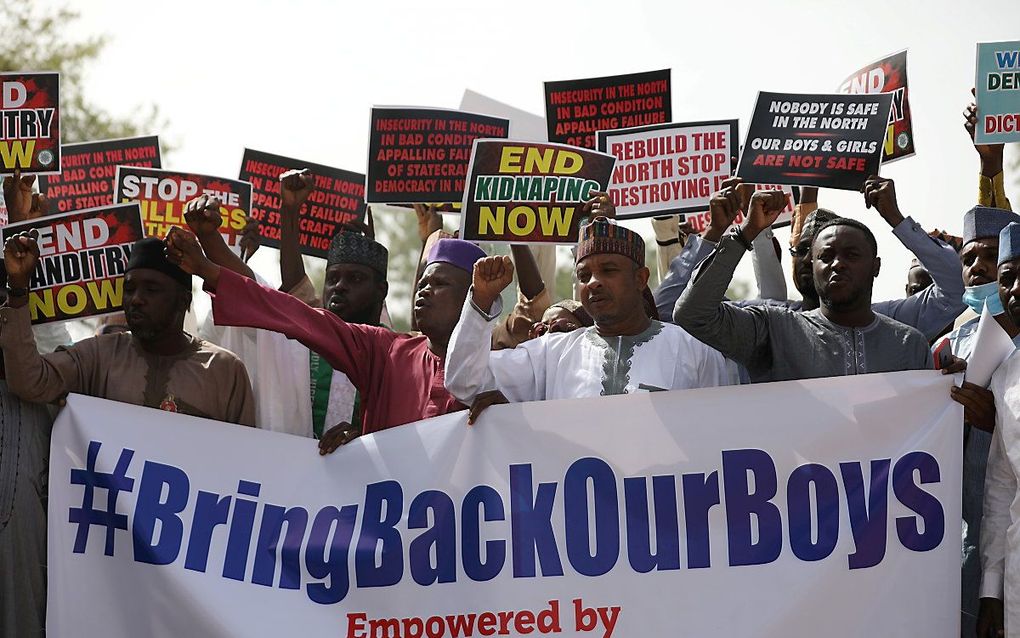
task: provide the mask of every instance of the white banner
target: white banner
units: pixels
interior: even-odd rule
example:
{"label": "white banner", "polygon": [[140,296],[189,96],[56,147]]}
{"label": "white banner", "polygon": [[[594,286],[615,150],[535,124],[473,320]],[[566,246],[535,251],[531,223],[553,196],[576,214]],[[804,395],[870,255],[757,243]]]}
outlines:
{"label": "white banner", "polygon": [[706,636],[947,637],[959,635],[962,408],[948,398],[952,378],[926,371],[491,407],[472,428],[463,412],[361,438],[325,458],[318,455],[315,441],[72,395],[53,430],[49,500],[49,636],[314,636],[430,638],[458,636]]}

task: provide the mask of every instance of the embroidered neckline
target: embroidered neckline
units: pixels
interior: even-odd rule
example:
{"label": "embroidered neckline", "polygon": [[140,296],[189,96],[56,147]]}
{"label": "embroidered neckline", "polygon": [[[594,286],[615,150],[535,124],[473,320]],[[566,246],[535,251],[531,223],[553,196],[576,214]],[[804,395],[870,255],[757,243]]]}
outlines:
{"label": "embroidered neckline", "polygon": [[645,330],[636,335],[611,337],[607,339],[598,334],[596,329],[592,327],[586,330],[586,337],[591,344],[602,350],[603,356],[602,385],[601,396],[624,394],[630,382],[630,371],[633,357],[637,348],[644,344],[649,342],[662,331],[662,323],[653,319]]}

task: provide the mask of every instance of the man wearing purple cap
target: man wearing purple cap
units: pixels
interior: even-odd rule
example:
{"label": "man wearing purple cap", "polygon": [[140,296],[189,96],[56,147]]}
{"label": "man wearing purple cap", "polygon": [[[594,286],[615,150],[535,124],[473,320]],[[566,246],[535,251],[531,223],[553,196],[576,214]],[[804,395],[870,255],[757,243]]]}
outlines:
{"label": "man wearing purple cap", "polygon": [[[995,425],[988,457],[984,490],[983,515],[980,539],[981,566],[982,570],[980,593],[981,601],[977,635],[982,637],[994,635],[1003,628],[1003,600],[1005,604],[1006,635],[1015,635],[1020,629],[1020,542],[1017,535],[1017,527],[1020,522],[1020,499],[1018,493],[1020,482],[1020,335],[1014,327],[1011,333],[1017,349],[1002,363],[993,376],[990,387],[995,403]],[[1001,304],[1012,326],[1020,326],[1020,223],[1013,222],[1002,229],[998,238],[997,279]]]}
{"label": "man wearing purple cap", "polygon": [[434,248],[415,292],[414,313],[420,335],[399,334],[376,326],[349,323],[325,309],[312,308],[289,294],[266,287],[210,262],[195,244],[172,245],[168,254],[186,271],[200,276],[213,296],[213,316],[218,325],[254,327],[278,332],[297,340],[324,358],[333,368],[346,374],[361,395],[364,434],[464,409],[444,387],[444,367],[448,343],[469,286],[474,262],[486,255],[470,242],[443,238]]}
{"label": "man wearing purple cap", "polygon": [[500,313],[500,292],[512,281],[513,267],[508,257],[491,257],[475,263],[471,293],[465,303],[451,341],[447,371],[447,389],[464,403],[472,403],[479,394],[497,389],[511,402],[612,395],[653,390],[667,390],[725,385],[738,382],[736,366],[677,326],[650,319],[642,302],[650,271],[644,266],[644,243],[639,235],[600,216],[581,229],[575,264],[581,304],[594,321],[594,326],[563,333],[550,333],[524,343],[511,350],[490,351],[487,336]]}

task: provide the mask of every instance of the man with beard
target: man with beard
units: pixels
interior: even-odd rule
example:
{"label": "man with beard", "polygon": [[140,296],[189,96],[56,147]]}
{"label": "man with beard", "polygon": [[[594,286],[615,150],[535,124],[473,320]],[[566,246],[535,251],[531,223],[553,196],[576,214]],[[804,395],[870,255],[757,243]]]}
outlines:
{"label": "man with beard", "polygon": [[600,216],[581,228],[575,267],[581,304],[594,321],[594,326],[562,333],[549,333],[524,343],[511,350],[490,351],[486,337],[501,313],[500,292],[512,282],[513,266],[508,257],[491,257],[475,263],[472,289],[465,302],[451,340],[446,381],[448,391],[467,405],[488,391],[497,390],[512,402],[611,395],[653,390],[667,390],[726,385],[738,382],[735,368],[718,353],[675,326],[650,319],[642,296],[649,278],[643,239],[637,234]]}
{"label": "man with beard", "polygon": [[31,278],[40,257],[35,230],[9,238],[3,251],[8,278],[8,302],[0,310],[0,341],[10,390],[24,401],[48,403],[72,392],[206,418],[248,425],[254,425],[254,400],[245,368],[234,354],[187,334],[183,329],[184,318],[191,301],[191,277],[165,259],[163,242],[153,237],[137,241],[132,247],[124,278],[123,306],[130,332],[97,336],[45,355],[38,354],[30,325],[28,295]]}
{"label": "man with beard", "polygon": [[[52,418],[44,406],[21,401],[9,391],[0,359],[0,636],[44,636],[46,604],[46,512],[48,457]],[[6,300],[7,273],[0,260],[0,305]]]}
{"label": "man with beard", "polygon": [[[763,305],[743,308],[724,302],[724,295],[738,263],[762,229],[770,228],[782,207],[765,203],[782,196],[781,192],[758,192],[750,199],[749,212],[742,226],[724,238],[677,303],[674,318],[689,333],[747,368],[753,378],[783,380],[932,368],[932,356],[925,337],[915,329],[875,312],[871,304],[872,286],[880,268],[876,241],[868,227],[854,220],[837,218],[821,226],[810,249],[813,256],[813,288],[818,291],[820,308],[802,312],[785,307]],[[733,185],[714,195],[710,203],[713,217],[734,220],[740,208],[740,196]]]}
{"label": "man with beard", "polygon": [[[903,216],[898,207],[893,180],[871,176],[864,186],[866,206],[877,210],[901,242],[918,260],[930,274],[935,284],[915,295],[900,299],[873,303],[873,311],[918,329],[929,339],[934,339],[966,309],[960,299],[964,291],[961,284],[959,258],[951,246],[929,236],[912,218]],[[793,266],[793,282],[802,297],[802,301],[758,299],[730,302],[744,307],[764,304],[782,306],[795,310],[814,310],[820,307],[819,294],[814,285],[811,246],[818,229],[839,215],[821,207],[806,217],[797,242],[790,250]],[[661,313],[669,310],[670,302],[677,299],[686,288],[697,264],[710,254],[727,228],[733,223],[733,219],[712,214],[709,226],[702,238],[691,241],[672,266],[667,286],[656,291],[656,301]],[[761,250],[761,237],[756,237],[755,246],[758,262],[764,262],[771,258],[770,252]],[[723,187],[739,188],[740,178],[730,178]],[[738,206],[746,205],[749,191],[744,193]]]}
{"label": "man with beard", "polygon": [[[1003,628],[1003,600],[1006,605],[1005,615],[1007,635],[1014,635],[1020,625],[1020,548],[1016,529],[1020,516],[1020,499],[1018,493],[1020,474],[1020,331],[1011,331],[1017,349],[1002,363],[993,376],[990,387],[995,403],[995,425],[987,463],[980,545],[982,575],[980,592],[981,602],[976,635],[983,638],[1000,635]],[[1012,326],[1020,326],[1020,223],[1012,222],[1002,230],[998,238],[997,281],[1001,303]]]}
{"label": "man with beard", "polygon": [[[965,381],[961,386],[952,388],[952,398],[964,406],[964,440],[962,513],[965,526],[963,540],[962,575],[962,624],[972,631],[979,608],[980,565],[979,546],[985,473],[995,422],[995,400],[991,390]],[[963,359],[969,359],[973,349],[980,315],[985,308],[1007,333],[1013,330],[1012,324],[1000,300],[999,286],[996,280],[999,248],[999,233],[1011,222],[1020,221],[1020,216],[1007,210],[976,206],[964,215],[963,246],[960,253],[965,287],[963,301],[978,315],[953,331],[936,345],[935,353],[946,350]]]}
{"label": "man with beard", "polygon": [[[320,450],[327,450],[335,439],[348,441],[361,434],[361,405],[357,390],[345,374],[334,369],[315,352],[277,332],[233,327],[203,326],[210,339],[235,351],[246,362],[257,398],[257,423],[260,428],[320,439]],[[379,326],[388,288],[387,277],[388,251],[384,246],[356,229],[341,228],[332,238],[327,255],[327,265],[322,290],[316,291],[305,272],[299,243],[301,210],[314,190],[315,178],[307,169],[287,171],[280,176],[280,249],[281,289],[314,307],[324,307],[348,323]],[[206,203],[201,196],[187,205],[185,217],[207,257],[218,265],[265,284],[229,250],[218,231],[220,215],[214,198]]]}
{"label": "man with beard", "polygon": [[[263,286],[209,260],[196,242],[190,242],[180,228],[172,228],[168,239],[167,256],[187,272],[198,275],[213,294],[213,316],[218,325],[253,327],[279,332],[320,354],[329,365],[347,375],[361,397],[363,433],[371,433],[465,408],[444,388],[444,367],[448,343],[471,280],[471,267],[485,253],[471,242],[443,238],[433,248],[415,294],[414,315],[421,334],[401,334],[374,326],[348,323],[329,310],[311,307],[289,294]],[[336,447],[331,446],[319,451],[330,452]]]}

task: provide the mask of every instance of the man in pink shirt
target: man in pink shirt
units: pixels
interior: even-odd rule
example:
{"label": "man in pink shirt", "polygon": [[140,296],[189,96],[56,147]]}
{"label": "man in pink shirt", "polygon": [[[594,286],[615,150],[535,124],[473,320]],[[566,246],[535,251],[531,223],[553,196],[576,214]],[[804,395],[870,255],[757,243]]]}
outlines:
{"label": "man in pink shirt", "polygon": [[345,373],[360,393],[363,401],[364,433],[370,433],[427,418],[465,409],[444,387],[444,370],[447,347],[468,291],[474,262],[486,255],[475,244],[455,239],[442,239],[433,248],[415,294],[414,315],[421,334],[403,334],[372,326],[348,323],[329,311],[311,307],[288,294],[261,285],[213,263],[207,259],[191,234],[174,227],[168,237],[167,257],[183,269],[204,279],[206,289],[213,294],[213,317],[217,325],[254,327],[278,332],[297,340],[320,355],[337,370]]}

